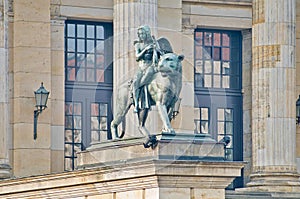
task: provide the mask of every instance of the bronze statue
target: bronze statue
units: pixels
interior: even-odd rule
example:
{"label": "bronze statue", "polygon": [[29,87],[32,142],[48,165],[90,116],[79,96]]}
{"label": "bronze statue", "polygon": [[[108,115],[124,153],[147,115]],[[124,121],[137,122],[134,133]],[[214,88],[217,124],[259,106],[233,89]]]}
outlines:
{"label": "bronze statue", "polygon": [[151,36],[151,32],[149,26],[139,26],[137,35],[138,33],[139,40],[134,42],[136,60],[138,63],[138,70],[133,80],[133,86],[132,90],[134,103],[135,109],[134,107],[134,112],[137,113],[139,109],[146,108],[150,108],[150,107],[147,101],[141,102],[140,97],[141,88],[145,85],[149,84],[155,72],[157,72],[157,65],[159,57],[162,52],[156,44],[154,37]]}
{"label": "bronze statue", "polygon": [[111,128],[112,136],[116,138],[122,138],[126,132],[122,128],[122,132],[119,136],[117,129],[118,125],[123,121],[132,104],[136,107],[133,111],[137,113],[139,121],[139,131],[144,135],[148,136],[148,139],[144,145],[146,147],[155,147],[156,141],[156,135],[151,136],[149,132],[145,127],[145,123],[150,109],[152,105],[156,105],[161,119],[163,123],[163,132],[171,133],[175,133],[170,123],[171,120],[174,116],[174,107],[178,100],[182,85],[182,66],[181,62],[184,58],[184,56],[173,53],[171,46],[167,39],[161,38],[156,41],[154,37],[150,33],[150,28],[147,26],[141,26],[138,31],[139,41],[135,42],[136,55],[136,59],[139,63],[139,68],[134,79],[127,85],[120,88],[117,95],[117,105],[113,121],[111,123]]}

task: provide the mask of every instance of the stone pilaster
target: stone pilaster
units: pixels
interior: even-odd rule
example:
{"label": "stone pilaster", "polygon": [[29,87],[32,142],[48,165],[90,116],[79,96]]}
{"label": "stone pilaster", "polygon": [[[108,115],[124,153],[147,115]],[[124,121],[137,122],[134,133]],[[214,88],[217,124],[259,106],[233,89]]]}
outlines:
{"label": "stone pilaster", "polygon": [[60,172],[64,171],[64,121],[64,112],[60,110],[64,110],[65,98],[65,90],[64,67],[64,49],[64,40],[61,38],[64,38],[64,27],[66,18],[54,16],[52,16],[51,23],[51,85],[52,89],[51,96],[51,106],[53,113],[51,119],[51,172]]}
{"label": "stone pilaster", "polygon": [[[11,67],[12,81],[12,97],[11,101],[12,105],[11,119],[13,139],[12,157],[13,159],[13,173],[15,177],[50,173],[51,151],[51,84],[51,37],[50,14],[50,0],[29,0],[27,1],[13,1],[13,10],[14,18],[10,25],[11,31],[11,45],[10,51],[12,59]],[[44,86],[50,93],[50,97],[47,104],[48,108],[39,115],[37,127],[37,139],[33,140],[33,112],[35,108],[34,91],[40,87],[41,82],[44,82]]]}
{"label": "stone pilaster", "polygon": [[245,183],[249,182],[249,177],[251,173],[252,144],[252,129],[251,125],[252,113],[252,80],[251,76],[252,68],[252,34],[251,30],[247,29],[242,31],[242,35],[243,39],[242,48],[243,59],[242,64],[243,78],[242,76],[243,84],[242,82],[243,92],[243,144],[243,153],[244,161],[248,162],[248,163],[244,168],[244,181]]}
{"label": "stone pilaster", "polygon": [[[137,69],[137,62],[135,61],[134,48],[134,40],[138,39],[137,34],[137,28],[141,25],[149,25],[151,29],[152,34],[156,36],[157,28],[157,0],[145,0],[141,1],[135,0],[115,0],[114,3],[114,70],[114,99],[116,99],[116,96],[119,87],[123,84],[127,84],[128,79],[133,77]],[[131,109],[126,118],[126,136],[137,136],[133,134],[138,132],[137,128],[138,124],[135,115],[134,116]],[[149,128],[155,126],[157,116],[152,116],[148,118],[149,130],[153,131],[153,129]],[[116,107],[116,100],[114,102],[114,107]],[[150,121],[153,124],[149,124]]]}
{"label": "stone pilaster", "polygon": [[296,0],[281,1],[265,0],[253,0],[253,25],[252,50],[253,54],[252,75],[252,140],[253,144],[252,151],[253,158],[252,161],[253,165],[251,177],[251,182],[247,184],[250,187],[260,187],[260,190],[272,191],[274,189],[281,191],[294,190],[293,186],[299,185],[295,162],[296,158],[295,149],[296,126],[295,121],[295,75],[296,71],[295,62],[295,14]]}
{"label": "stone pilaster", "polygon": [[8,71],[8,18],[7,14],[8,8],[8,1],[0,1],[0,9],[1,13],[0,22],[1,29],[0,34],[0,77],[0,91],[1,89],[0,96],[0,179],[9,178],[11,175],[11,168],[9,162],[9,137],[9,97]]}

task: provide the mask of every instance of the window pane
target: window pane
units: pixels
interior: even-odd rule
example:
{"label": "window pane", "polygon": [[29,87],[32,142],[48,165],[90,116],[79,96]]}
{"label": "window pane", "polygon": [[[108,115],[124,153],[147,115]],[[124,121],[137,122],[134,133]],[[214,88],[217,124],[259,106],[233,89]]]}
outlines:
{"label": "window pane", "polygon": [[85,25],[77,25],[77,37],[85,37],[85,30],[84,29]]}
{"label": "window pane", "polygon": [[204,50],[204,58],[207,59],[212,59],[212,48],[210,47],[205,47]]}
{"label": "window pane", "polygon": [[224,34],[223,32],[222,37],[222,45],[225,46],[229,46],[229,38],[228,34]]}
{"label": "window pane", "polygon": [[107,130],[107,118],[105,117],[100,117],[100,130]]}
{"label": "window pane", "polygon": [[214,50],[213,56],[213,60],[214,60],[218,61],[221,60],[221,48],[219,48],[215,47]]}
{"label": "window pane", "polygon": [[201,121],[201,133],[207,133],[205,134],[209,133],[209,130],[208,121]]}
{"label": "window pane", "polygon": [[73,135],[72,130],[66,130],[65,133],[65,142],[73,142]]}
{"label": "window pane", "polygon": [[201,120],[208,120],[209,118],[209,109],[207,108],[201,108]]}
{"label": "window pane", "polygon": [[226,75],[230,74],[230,62],[223,62],[222,67],[222,74],[228,74]]}
{"label": "window pane", "polygon": [[212,84],[211,79],[211,75],[204,75],[204,87],[211,87]]}
{"label": "window pane", "polygon": [[105,131],[100,131],[100,141],[104,141],[107,140],[107,132]]}
{"label": "window pane", "polygon": [[95,40],[87,40],[87,52],[90,53],[94,53],[95,52],[94,41]]}
{"label": "window pane", "polygon": [[96,45],[97,43],[96,49],[96,53],[104,54],[104,41],[97,41]]}
{"label": "window pane", "polygon": [[218,122],[218,134],[225,134],[224,122]]}
{"label": "window pane", "polygon": [[223,76],[222,79],[222,87],[225,88],[230,88],[230,77],[228,76]]}
{"label": "window pane", "polygon": [[216,46],[220,46],[221,44],[221,34],[219,33],[214,33],[214,45]]}
{"label": "window pane", "polygon": [[74,106],[74,115],[81,115],[81,103],[74,103],[73,108]]}
{"label": "window pane", "polygon": [[99,130],[99,122],[98,117],[91,117],[91,129],[94,130]]}
{"label": "window pane", "polygon": [[70,81],[75,81],[75,68],[67,68],[67,80]]}
{"label": "window pane", "polygon": [[101,103],[100,106],[100,116],[107,116],[107,104],[105,104]]}
{"label": "window pane", "polygon": [[77,157],[76,153],[81,151],[81,144],[77,143],[75,144],[74,145],[74,157]]}
{"label": "window pane", "polygon": [[218,113],[217,120],[220,121],[224,121],[225,120],[224,113],[224,109],[218,109]]}
{"label": "window pane", "polygon": [[221,62],[219,61],[215,61],[213,62],[214,66],[214,74],[220,74],[221,72]]}
{"label": "window pane", "polygon": [[75,52],[75,39],[69,39],[67,40],[68,50],[70,52]]}
{"label": "window pane", "polygon": [[68,24],[67,27],[67,33],[68,31],[67,36],[70,37],[75,37],[75,24]]}
{"label": "window pane", "polygon": [[203,73],[203,61],[202,60],[198,60],[196,61],[195,72],[198,73]]}
{"label": "window pane", "polygon": [[212,62],[210,61],[205,61],[205,69],[204,72],[207,73],[205,74],[212,73]]}
{"label": "window pane", "polygon": [[233,149],[226,149],[225,153],[226,155],[225,154],[225,159],[231,161],[233,160]]}
{"label": "window pane", "polygon": [[233,141],[233,136],[229,135],[225,135],[230,138],[230,142],[229,143],[226,147],[227,148],[233,148],[233,144],[234,140]]}
{"label": "window pane", "polygon": [[67,66],[75,66],[76,62],[75,57],[75,53],[69,53],[67,54],[67,58],[68,62],[67,60]]}
{"label": "window pane", "polygon": [[65,116],[65,128],[72,129],[72,116]]}
{"label": "window pane", "polygon": [[228,48],[222,48],[222,59],[225,60],[230,60],[230,49]]}
{"label": "window pane", "polygon": [[215,88],[220,88],[221,86],[221,77],[218,75],[214,75],[214,80],[213,84]]}
{"label": "window pane", "polygon": [[80,143],[81,141],[82,136],[81,132],[83,131],[79,130],[74,130],[74,143]]}
{"label": "window pane", "polygon": [[197,43],[195,44],[199,45],[202,45],[202,37],[203,33],[201,32],[196,32],[195,35],[195,39]]}
{"label": "window pane", "polygon": [[228,121],[233,121],[233,113],[232,109],[225,109],[225,113],[224,111],[225,115],[225,120]]}
{"label": "window pane", "polygon": [[90,38],[95,38],[94,26],[92,25],[87,25],[87,37]]}
{"label": "window pane", "polygon": [[85,52],[85,44],[83,39],[78,39],[77,42],[77,51],[80,52]]}
{"label": "window pane", "polygon": [[73,120],[74,124],[73,122],[74,126],[74,129],[81,129],[81,116],[72,116],[74,117]]}
{"label": "window pane", "polygon": [[208,46],[212,45],[212,33],[210,33],[206,32],[205,35],[204,41],[205,45],[209,45]]}
{"label": "window pane", "polygon": [[195,59],[202,59],[202,52],[203,54],[202,50],[202,46],[196,46],[195,49]]}
{"label": "window pane", "polygon": [[73,155],[72,145],[70,144],[66,144],[65,147],[65,156],[67,156],[72,157]]}
{"label": "window pane", "polygon": [[86,59],[87,65],[87,67],[90,68],[94,68],[95,66],[95,60],[94,62],[95,58],[95,54],[88,54],[87,57],[87,61]]}
{"label": "window pane", "polygon": [[103,26],[97,26],[96,30],[97,32],[97,39],[104,39],[104,30]]}
{"label": "window pane", "polygon": [[91,103],[91,116],[98,116],[99,114],[99,104],[97,103]]}
{"label": "window pane", "polygon": [[226,132],[227,136],[228,134],[232,135],[233,133],[233,123],[231,122],[226,122]]}
{"label": "window pane", "polygon": [[85,67],[85,58],[84,54],[78,54],[77,57],[77,66],[81,67]]}
{"label": "window pane", "polygon": [[71,102],[66,102],[65,105],[65,115],[72,115],[73,110],[73,106]]}

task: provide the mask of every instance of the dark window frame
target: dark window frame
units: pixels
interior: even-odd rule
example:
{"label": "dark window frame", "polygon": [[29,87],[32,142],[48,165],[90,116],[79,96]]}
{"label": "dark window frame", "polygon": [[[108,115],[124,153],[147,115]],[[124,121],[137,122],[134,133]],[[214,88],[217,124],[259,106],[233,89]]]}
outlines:
{"label": "dark window frame", "polygon": [[[91,107],[91,103],[106,104],[107,109],[106,112],[107,139],[111,139],[111,133],[108,127],[112,119],[112,102],[113,80],[113,54],[112,43],[113,28],[112,23],[106,22],[96,22],[77,20],[65,20],[65,52],[65,101],[66,105],[69,103],[81,103],[81,137],[79,142],[74,142],[74,134],[77,129],[66,125],[67,125],[68,119],[72,118],[72,123],[74,115],[69,115],[65,113],[66,120],[65,125],[65,170],[74,170],[76,167],[76,152],[84,150],[91,145],[92,137],[91,128],[92,124]],[[97,54],[96,47],[100,40],[104,46],[104,51]],[[78,81],[76,76],[79,70],[84,71],[84,81]],[[74,68],[74,79],[68,79],[68,69],[71,69]],[[103,54],[104,63],[98,65],[97,58],[98,54]],[[75,41],[75,47],[73,51],[69,49],[68,42],[70,40]],[[80,52],[76,40],[80,40],[83,45],[84,52]],[[73,26],[75,31],[74,35],[68,36],[68,27],[70,27]],[[78,64],[78,55],[84,56],[83,65]],[[83,27],[84,34],[78,35],[77,27]],[[98,76],[102,79],[97,79],[97,70],[101,68],[104,72]],[[88,70],[93,70],[90,74],[94,81],[88,81]],[[103,37],[99,34],[101,38],[97,38],[97,27],[100,33],[102,28],[103,32]],[[87,65],[90,57],[90,55],[95,55],[91,60],[92,65]],[[88,35],[87,29],[89,28],[95,35]],[[67,53],[73,53],[75,58],[68,59],[70,55]],[[90,49],[87,48],[88,42],[92,44]],[[72,137],[72,141],[67,140],[67,136]],[[100,120],[98,120],[99,124],[100,126]]]}
{"label": "dark window frame", "polygon": [[[209,89],[213,89],[215,92],[218,91],[235,92],[239,93],[242,87],[242,72],[241,68],[242,58],[242,41],[242,36],[240,31],[221,30],[209,29],[203,29],[199,28],[195,29],[194,36],[194,68],[195,80],[194,84],[196,93],[200,93]],[[229,49],[230,51],[229,60],[224,59],[222,52],[220,55],[220,60],[213,60],[214,54],[212,53],[215,49],[219,49],[220,47],[221,51],[224,49]],[[220,44],[215,46],[213,41],[209,44],[205,44],[205,40],[204,35],[209,32],[213,40],[215,34],[221,34],[220,39],[221,37]],[[228,35],[234,39],[229,41],[229,45],[224,45],[222,39],[224,35]],[[235,67],[237,71],[231,69],[229,73],[225,71],[225,67],[222,67],[227,63],[229,63]],[[213,61],[219,61],[220,67],[220,75],[215,72],[214,63],[217,63]],[[205,75],[211,79],[212,86],[205,86],[204,77]],[[226,77],[231,77],[229,83],[229,88],[223,86],[223,79]],[[217,77],[220,76],[220,85],[219,87],[214,86],[214,77]],[[205,68],[205,63],[211,62],[211,68],[207,71]],[[237,79],[237,85],[233,88],[234,83],[233,79]],[[196,66],[202,65],[202,69]],[[201,39],[199,39],[199,35],[201,35]],[[207,53],[206,49],[210,49]],[[203,71],[198,71],[199,69]],[[210,54],[208,57],[207,54]]]}
{"label": "dark window frame", "polygon": [[[231,109],[234,111],[232,124],[234,129],[233,130],[231,138],[232,145],[229,145],[226,150],[225,157],[226,159],[230,150],[233,152],[232,156],[227,161],[243,161],[243,146],[242,105],[242,38],[241,31],[221,30],[197,28],[194,33],[194,73],[195,77],[194,88],[195,94],[194,107],[197,109],[209,107],[209,133],[214,139],[219,140],[226,135],[226,128],[224,134],[218,133],[218,121],[221,122],[218,116],[218,109]],[[228,74],[233,77],[237,77],[238,80],[236,85],[228,87],[215,87],[213,82],[214,78],[214,58],[219,58],[215,61],[220,61],[220,66],[224,62],[228,62],[234,66],[237,71],[231,71],[228,73],[223,72],[223,67],[220,67],[220,75],[221,77],[220,82],[222,82],[222,78]],[[223,34],[229,35],[229,46],[222,46],[222,39],[218,45],[214,47],[214,43],[208,41],[206,46],[203,34],[210,33],[213,39],[214,32],[215,33],[221,34],[220,39]],[[211,86],[205,86],[202,78],[198,78],[200,73],[204,78],[205,70],[204,61],[209,61],[213,63],[211,68],[209,68],[207,75],[211,75]],[[222,60],[224,55],[216,56],[213,55],[214,48],[226,49],[228,48],[230,52],[235,54],[230,54],[229,60]],[[234,183],[229,188],[243,187],[243,180],[241,176],[234,181]],[[195,118],[195,123],[202,120],[200,116]],[[206,56],[207,54],[204,49],[209,49],[207,53],[211,56]],[[230,41],[234,36],[234,40],[230,42]],[[236,45],[234,47],[230,44]],[[223,120],[225,124],[227,121]]]}

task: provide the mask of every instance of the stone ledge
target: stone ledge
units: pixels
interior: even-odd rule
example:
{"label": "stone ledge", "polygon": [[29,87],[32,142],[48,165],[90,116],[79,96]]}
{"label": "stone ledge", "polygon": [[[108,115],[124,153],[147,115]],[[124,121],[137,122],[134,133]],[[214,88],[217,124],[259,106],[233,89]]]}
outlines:
{"label": "stone ledge", "polygon": [[225,198],[228,199],[299,199],[300,197],[300,193],[296,193],[280,192],[270,192],[256,191],[252,190],[254,191],[226,191],[226,195]]}
{"label": "stone ledge", "polygon": [[238,1],[234,0],[184,0],[181,2],[186,3],[199,3],[216,4],[220,4],[225,5],[223,4],[233,5],[238,6],[236,5],[247,6],[252,6],[252,0],[242,0]]}
{"label": "stone ledge", "polygon": [[157,187],[162,188],[168,188],[172,187],[177,188],[191,188],[189,187],[208,189],[225,189],[235,177],[240,176],[244,163],[240,162],[210,162],[188,161],[179,161],[154,160],[150,161],[144,161],[133,163],[120,163],[113,166],[105,166],[92,169],[81,170],[56,174],[7,180],[0,181],[0,197],[18,198],[18,199],[27,197],[36,198],[43,198],[46,196],[49,198],[61,197],[59,198],[69,197],[75,197],[106,194],[110,193],[146,189]]}
{"label": "stone ledge", "polygon": [[143,144],[146,138],[142,137],[122,139],[96,143],[92,144],[92,146],[85,151],[82,151],[77,154],[77,164],[79,169],[90,168],[105,165],[109,165],[114,164],[120,161],[123,162],[134,162],[144,160],[181,160],[216,161],[224,161],[224,143],[218,143],[207,134],[169,134],[163,133],[157,136],[158,142],[157,146],[153,149],[149,148],[144,148]]}

